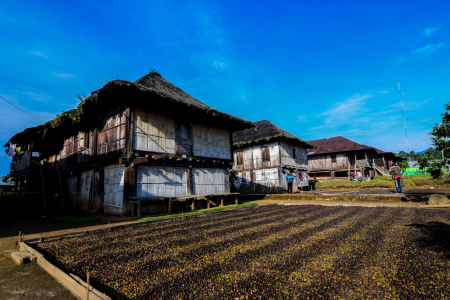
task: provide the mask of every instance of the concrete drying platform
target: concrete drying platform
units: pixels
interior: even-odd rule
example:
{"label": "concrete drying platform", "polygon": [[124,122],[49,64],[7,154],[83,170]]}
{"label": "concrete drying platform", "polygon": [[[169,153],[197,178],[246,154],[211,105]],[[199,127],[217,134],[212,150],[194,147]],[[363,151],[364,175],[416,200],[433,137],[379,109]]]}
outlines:
{"label": "concrete drying platform", "polygon": [[73,274],[67,274],[55,266],[45,259],[43,255],[28,245],[24,241],[20,241],[20,247],[21,251],[18,253],[25,253],[32,254],[36,259],[38,265],[46,271],[66,288],[74,295],[80,299],[101,300],[111,300],[111,298],[97,290],[81,279],[77,276]]}
{"label": "concrete drying platform", "polygon": [[35,262],[37,261],[37,257],[27,251],[19,251],[11,253],[12,260],[13,259],[17,264],[21,265],[30,262]]}

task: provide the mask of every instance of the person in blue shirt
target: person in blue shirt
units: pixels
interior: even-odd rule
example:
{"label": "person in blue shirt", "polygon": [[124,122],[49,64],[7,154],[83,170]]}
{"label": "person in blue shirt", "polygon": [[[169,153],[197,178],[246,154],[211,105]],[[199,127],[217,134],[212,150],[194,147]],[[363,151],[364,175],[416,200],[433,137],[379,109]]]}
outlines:
{"label": "person in blue shirt", "polygon": [[295,177],[292,172],[290,172],[286,174],[286,177],[288,189],[288,194],[292,194],[293,182]]}

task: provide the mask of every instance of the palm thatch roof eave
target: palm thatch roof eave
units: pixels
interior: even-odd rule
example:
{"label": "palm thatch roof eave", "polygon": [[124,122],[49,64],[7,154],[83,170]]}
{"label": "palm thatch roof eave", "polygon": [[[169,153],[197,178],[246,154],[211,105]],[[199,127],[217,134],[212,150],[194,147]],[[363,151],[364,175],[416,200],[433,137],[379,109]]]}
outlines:
{"label": "palm thatch roof eave", "polygon": [[267,142],[274,139],[280,138],[292,141],[299,143],[303,145],[307,148],[314,146],[290,133],[278,127],[269,121],[267,120],[261,120],[253,123],[253,127],[241,130],[233,133],[233,146],[238,147],[245,145],[258,143],[262,141],[266,141]]}

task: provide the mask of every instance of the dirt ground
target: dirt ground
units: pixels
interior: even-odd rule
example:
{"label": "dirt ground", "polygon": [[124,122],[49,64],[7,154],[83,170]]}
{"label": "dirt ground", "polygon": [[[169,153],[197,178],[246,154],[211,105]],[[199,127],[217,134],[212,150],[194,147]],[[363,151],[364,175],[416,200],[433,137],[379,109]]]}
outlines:
{"label": "dirt ground", "polygon": [[[103,228],[107,228],[109,222],[113,225],[129,224],[136,221],[137,217],[121,217],[96,214],[99,220],[93,223],[85,224],[70,224],[54,220],[49,216],[25,216],[12,212],[8,214],[3,213],[0,222],[0,299],[76,299],[73,295],[43,270],[35,263],[30,263],[23,265],[18,265],[11,259],[10,254],[18,250],[17,243],[19,232],[25,233],[25,240],[43,237]],[[295,199],[290,199],[289,195],[271,195],[271,199],[251,201],[261,205],[281,203],[337,205],[354,205],[369,206],[390,205],[410,207],[423,206],[429,194],[450,194],[450,189],[424,189],[404,190],[404,194],[396,194],[394,190],[384,189],[361,190],[359,194],[364,195],[378,196],[378,201],[340,201],[301,199],[301,194],[294,194]],[[304,192],[304,195],[320,195],[324,196],[345,194],[358,195],[358,191],[324,191]],[[421,195],[418,201],[405,201],[404,195]],[[385,202],[383,197],[398,196],[398,200]]]}

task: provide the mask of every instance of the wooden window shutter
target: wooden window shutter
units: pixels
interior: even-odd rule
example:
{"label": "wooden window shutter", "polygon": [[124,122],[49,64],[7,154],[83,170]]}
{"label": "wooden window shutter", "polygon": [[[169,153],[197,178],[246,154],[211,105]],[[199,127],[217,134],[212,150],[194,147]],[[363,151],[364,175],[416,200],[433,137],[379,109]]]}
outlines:
{"label": "wooden window shutter", "polygon": [[266,162],[270,161],[270,153],[269,148],[268,146],[264,146],[260,148],[262,149],[261,150],[262,162]]}
{"label": "wooden window shutter", "polygon": [[237,165],[243,165],[243,151],[237,151],[236,154],[236,161]]}

